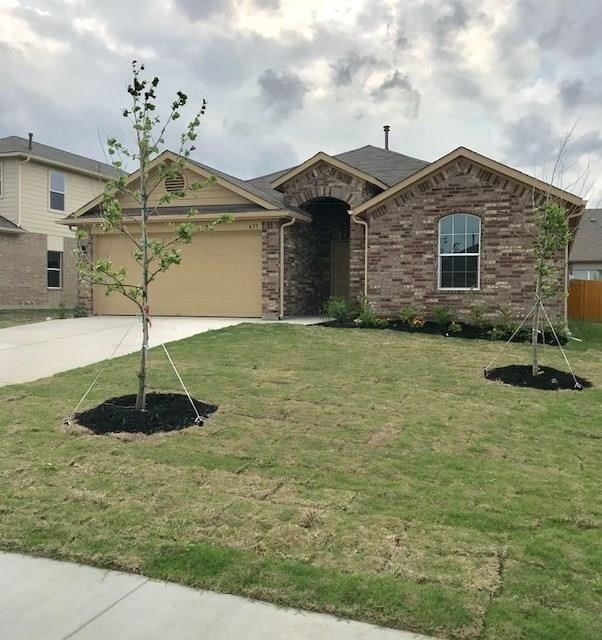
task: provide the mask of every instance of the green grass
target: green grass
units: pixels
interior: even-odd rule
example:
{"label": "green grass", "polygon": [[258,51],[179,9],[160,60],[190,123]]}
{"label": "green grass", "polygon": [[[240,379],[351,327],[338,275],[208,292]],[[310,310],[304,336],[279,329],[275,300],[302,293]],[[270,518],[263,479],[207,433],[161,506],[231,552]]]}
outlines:
{"label": "green grass", "polygon": [[[281,325],[246,325],[200,335],[171,345],[170,351],[194,397],[221,405],[205,427],[126,443],[114,438],[64,433],[61,423],[91,382],[99,364],[33,383],[0,388],[0,547],[144,573],[150,576],[450,638],[500,640],[569,638],[579,640],[602,637],[600,613],[601,526],[600,483],[602,388],[602,350],[598,332],[580,326],[575,332],[586,341],[567,348],[576,373],[592,380],[595,388],[580,392],[546,392],[515,388],[484,380],[481,370],[496,353],[500,364],[528,363],[529,345],[512,344],[502,353],[502,344],[378,330],[349,330]],[[86,401],[86,407],[135,389],[135,355],[114,360]],[[178,390],[171,370],[160,351],[151,351],[151,386],[158,390]],[[559,350],[546,346],[541,363],[564,368]]]}
{"label": "green grass", "polygon": [[0,310],[0,329],[12,326],[27,324],[43,321],[49,318],[58,320],[61,316],[66,317],[72,317],[72,310],[45,309],[18,308],[20,309]]}

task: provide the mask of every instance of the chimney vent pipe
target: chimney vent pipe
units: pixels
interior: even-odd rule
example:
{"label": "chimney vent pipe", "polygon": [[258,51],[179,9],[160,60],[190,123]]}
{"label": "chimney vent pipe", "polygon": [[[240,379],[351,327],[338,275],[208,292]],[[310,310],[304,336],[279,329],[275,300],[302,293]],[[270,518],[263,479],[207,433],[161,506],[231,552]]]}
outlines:
{"label": "chimney vent pipe", "polygon": [[28,134],[28,150],[31,151],[32,149],[33,135],[35,135],[31,132],[29,133]]}
{"label": "chimney vent pipe", "polygon": [[389,132],[391,128],[389,125],[384,125],[383,129],[385,134],[385,149],[389,151]]}

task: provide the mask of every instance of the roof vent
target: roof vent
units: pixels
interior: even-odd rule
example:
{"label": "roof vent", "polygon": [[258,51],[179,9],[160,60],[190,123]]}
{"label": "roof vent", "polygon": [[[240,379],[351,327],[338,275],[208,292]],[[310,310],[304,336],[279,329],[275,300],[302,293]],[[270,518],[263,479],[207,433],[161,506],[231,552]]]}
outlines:
{"label": "roof vent", "polygon": [[165,178],[164,182],[165,190],[170,193],[181,192],[185,190],[186,185],[185,176],[181,173],[177,173],[172,175]]}
{"label": "roof vent", "polygon": [[28,150],[30,151],[32,150],[33,136],[34,135],[31,131],[29,134],[28,132]]}
{"label": "roof vent", "polygon": [[391,128],[390,125],[384,125],[383,129],[385,134],[385,147],[384,145],[385,150],[389,150],[389,133]]}

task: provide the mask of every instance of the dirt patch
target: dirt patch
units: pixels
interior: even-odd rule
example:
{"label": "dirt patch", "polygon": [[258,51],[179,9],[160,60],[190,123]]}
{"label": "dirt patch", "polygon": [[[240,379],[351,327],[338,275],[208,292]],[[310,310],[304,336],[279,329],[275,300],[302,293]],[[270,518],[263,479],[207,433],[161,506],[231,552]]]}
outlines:
{"label": "dirt patch", "polygon": [[[195,425],[196,415],[187,396],[182,394],[152,393],[147,395],[147,406],[145,411],[138,411],[135,407],[136,396],[134,394],[111,398],[92,408],[74,415],[73,420],[76,424],[86,428],[96,435],[113,433],[148,434],[181,430]],[[200,418],[205,419],[217,410],[217,405],[208,404],[192,399]]]}
{"label": "dirt patch", "polygon": [[576,376],[577,386],[575,380],[571,374],[552,367],[541,366],[539,375],[535,376],[532,375],[532,370],[530,365],[510,365],[485,371],[485,377],[489,380],[498,380],[506,384],[521,387],[528,387],[543,390],[579,390],[593,386],[590,380]]}

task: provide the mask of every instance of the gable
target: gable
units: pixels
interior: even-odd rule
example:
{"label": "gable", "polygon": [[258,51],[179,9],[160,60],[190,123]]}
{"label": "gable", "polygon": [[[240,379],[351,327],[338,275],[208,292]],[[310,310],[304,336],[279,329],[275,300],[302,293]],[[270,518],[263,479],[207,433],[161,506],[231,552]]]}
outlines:
{"label": "gable", "polygon": [[550,196],[564,204],[569,214],[578,215],[586,203],[580,198],[572,194],[470,150],[460,147],[387,190],[355,208],[352,214],[356,215],[366,212],[370,213],[393,198],[402,203],[437,186],[455,173],[464,172],[485,184],[522,197],[528,196],[537,204]]}
{"label": "gable", "polygon": [[[187,191],[185,196],[173,198],[169,204],[162,205],[172,207],[176,205],[189,207],[222,206],[233,204],[245,204],[254,205],[249,198],[244,197],[230,189],[227,185],[212,182],[204,185],[202,189],[195,191]],[[167,194],[164,181],[161,181],[150,197],[150,206],[154,207],[158,205],[160,199]],[[197,173],[187,168],[183,173],[186,186],[195,183],[204,183],[205,179]],[[127,194],[120,193],[117,197],[123,209],[135,208],[139,206],[135,199]],[[150,180],[154,182],[158,179],[158,169],[149,173]],[[128,186],[132,190],[137,190],[139,186],[139,180],[135,180]]]}
{"label": "gable", "polygon": [[343,175],[348,176],[347,180],[354,178],[360,179],[381,189],[386,189],[388,185],[372,175],[354,167],[341,160],[322,152],[320,152],[303,163],[292,169],[281,174],[271,182],[272,189],[281,189],[286,184],[320,165],[327,165],[338,171]]}

